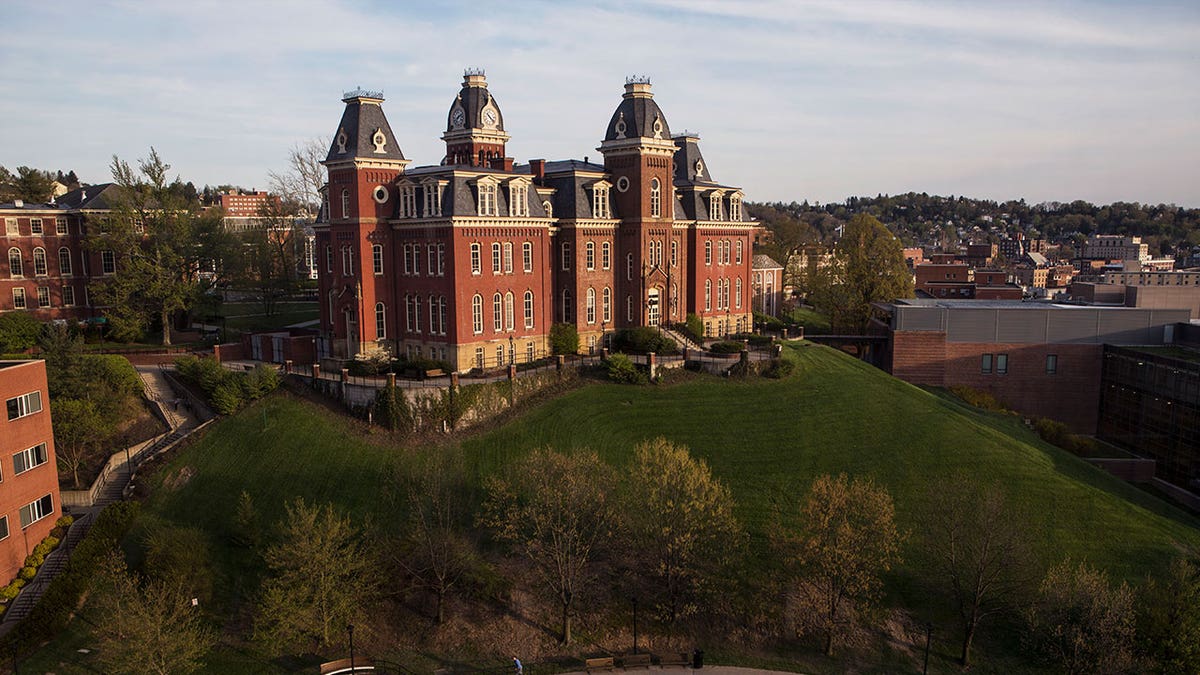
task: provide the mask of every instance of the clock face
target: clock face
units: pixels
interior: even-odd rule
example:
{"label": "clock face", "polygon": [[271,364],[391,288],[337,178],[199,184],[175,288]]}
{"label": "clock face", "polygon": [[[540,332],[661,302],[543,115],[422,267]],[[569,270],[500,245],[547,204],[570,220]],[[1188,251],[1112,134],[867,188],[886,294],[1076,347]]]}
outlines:
{"label": "clock face", "polygon": [[452,123],[455,127],[462,127],[464,123],[465,119],[465,114],[461,108],[456,108],[453,112],[451,117]]}
{"label": "clock face", "polygon": [[488,108],[484,113],[484,120],[486,125],[491,126],[495,126],[497,122],[498,118],[497,114],[495,110]]}

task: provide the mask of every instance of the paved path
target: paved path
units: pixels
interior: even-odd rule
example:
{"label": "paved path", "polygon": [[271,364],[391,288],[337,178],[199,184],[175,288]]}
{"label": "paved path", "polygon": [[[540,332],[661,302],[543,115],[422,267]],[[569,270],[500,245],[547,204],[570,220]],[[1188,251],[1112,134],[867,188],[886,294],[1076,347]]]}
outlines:
{"label": "paved path", "polygon": [[[797,675],[793,672],[729,666],[706,666],[697,671],[689,667],[669,666],[661,668],[657,666],[650,668],[615,668],[613,672],[623,671],[631,673],[638,672],[652,672],[676,673],[693,672],[701,674],[720,675],[745,675],[764,674]],[[559,675],[588,675],[586,671],[573,671],[575,672]]]}

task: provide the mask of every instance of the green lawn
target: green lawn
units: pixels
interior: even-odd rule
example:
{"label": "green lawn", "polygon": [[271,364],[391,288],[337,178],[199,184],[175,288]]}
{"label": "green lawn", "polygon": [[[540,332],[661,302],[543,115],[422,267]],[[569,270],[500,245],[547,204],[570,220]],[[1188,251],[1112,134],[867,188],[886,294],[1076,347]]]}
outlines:
{"label": "green lawn", "polygon": [[314,301],[286,301],[275,304],[271,316],[265,315],[262,304],[258,302],[226,302],[221,305],[221,315],[225,317],[225,329],[231,337],[241,333],[282,328],[294,324],[319,319],[319,305]]}
{"label": "green lawn", "polygon": [[[830,348],[793,342],[785,352],[798,366],[794,376],[784,381],[754,379],[742,382],[699,376],[671,387],[588,385],[534,409],[502,427],[463,442],[471,465],[480,478],[535,447],[592,448],[618,467],[630,460],[635,443],[660,435],[689,446],[734,491],[738,515],[752,532],[754,549],[763,551],[762,533],[775,493],[804,491],[813,477],[825,472],[872,476],[892,491],[901,525],[911,533],[903,565],[889,580],[889,602],[935,622],[944,634],[951,633],[948,608],[938,597],[922,551],[928,539],[920,515],[937,506],[939,490],[958,470],[1004,486],[1044,564],[1069,556],[1104,567],[1117,576],[1136,581],[1161,570],[1181,546],[1200,547],[1200,522],[1037,439],[1015,417],[981,413],[956,401],[908,385]],[[198,526],[210,533],[219,572],[214,612],[245,617],[246,600],[257,589],[260,564],[250,553],[228,547],[226,536],[239,492],[249,490],[266,523],[279,519],[283,503],[295,496],[333,502],[356,516],[384,522],[389,465],[402,450],[327,409],[285,394],[274,395],[219,423],[151,480],[155,486],[147,507],[148,518]],[[976,673],[1024,668],[1012,639],[983,634]],[[266,660],[240,647],[227,647],[214,656],[208,672],[277,672]],[[87,642],[74,631],[48,646],[31,664],[30,673],[53,668],[57,650]],[[781,658],[741,657],[736,645],[712,645],[711,654],[726,663],[779,663]],[[792,657],[791,665],[815,672],[837,672],[841,666],[811,655]],[[745,572],[751,580],[759,573],[753,556]],[[952,670],[942,658],[937,671]]]}
{"label": "green lawn", "polygon": [[828,317],[810,308],[798,307],[787,313],[786,319],[797,325],[803,326],[807,334],[815,335],[828,334],[832,332],[831,325]]}

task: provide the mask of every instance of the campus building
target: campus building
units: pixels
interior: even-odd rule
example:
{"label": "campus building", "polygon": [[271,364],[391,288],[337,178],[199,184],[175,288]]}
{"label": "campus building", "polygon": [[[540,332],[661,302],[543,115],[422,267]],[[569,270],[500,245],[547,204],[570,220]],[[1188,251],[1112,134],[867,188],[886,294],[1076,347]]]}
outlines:
{"label": "campus building", "polygon": [[316,227],[321,325],[318,354],[341,360],[378,344],[403,357],[441,359],[460,371],[531,360],[548,354],[548,335],[553,322],[575,325],[583,349],[596,346],[615,329],[683,322],[689,312],[700,315],[710,336],[749,329],[751,325],[751,243],[755,225],[744,216],[741,189],[716,182],[700,151],[698,136],[672,133],[646,79],[631,78],[601,137],[602,163],[573,159],[554,161],[535,159],[518,166],[506,153],[505,117],[481,70],[469,70],[446,115],[445,154],[437,164],[412,168],[382,110],[382,94],[358,90],[344,95],[345,108],[326,159],[328,175],[324,205]]}
{"label": "campus building", "polygon": [[0,419],[0,583],[6,583],[17,575],[25,559],[50,532],[60,511],[58,480],[45,365],[41,360],[0,361],[0,398],[5,404]]}

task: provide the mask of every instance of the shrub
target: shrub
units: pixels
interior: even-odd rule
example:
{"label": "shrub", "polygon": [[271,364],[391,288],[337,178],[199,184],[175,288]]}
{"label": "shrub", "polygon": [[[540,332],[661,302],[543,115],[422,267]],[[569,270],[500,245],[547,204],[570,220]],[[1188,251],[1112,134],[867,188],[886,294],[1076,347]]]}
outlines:
{"label": "shrub", "polygon": [[37,572],[37,568],[32,566],[26,566],[22,567],[19,573],[18,577],[27,581],[32,580],[36,576]]}
{"label": "shrub", "polygon": [[1001,412],[1007,411],[1004,405],[999,402],[993,395],[987,392],[970,387],[964,386],[953,386],[948,389],[951,393],[969,405],[990,411]]}
{"label": "shrub", "polygon": [[35,346],[43,325],[26,312],[6,312],[0,316],[0,353],[14,353],[23,352]]}
{"label": "shrub", "polygon": [[766,364],[762,371],[762,375],[770,378],[781,379],[787,377],[793,373],[796,365],[791,361],[780,358],[775,358]]}
{"label": "shrub", "polygon": [[31,567],[35,569],[41,566],[44,562],[44,556],[36,553],[32,553],[24,559],[23,565],[26,567]]}
{"label": "shrub", "polygon": [[607,375],[612,381],[625,384],[641,384],[646,382],[647,378],[637,367],[627,355],[621,353],[617,353],[610,356],[607,362]]}
{"label": "shrub", "polygon": [[212,404],[219,414],[230,415],[236,412],[243,405],[243,389],[235,382],[222,382],[213,389],[209,397]]}
{"label": "shrub", "polygon": [[6,602],[10,601],[18,595],[22,587],[14,582],[4,586],[5,587],[0,588],[0,599]]}
{"label": "shrub", "polygon": [[674,340],[664,335],[652,327],[644,326],[635,328],[618,330],[613,339],[613,349],[619,352],[644,354],[652,352],[661,355],[672,355],[678,353],[678,345]]}
{"label": "shrub", "polygon": [[250,400],[256,400],[266,395],[278,387],[280,379],[277,368],[260,363],[251,371],[241,376],[241,383],[246,396]]}
{"label": "shrub", "polygon": [[549,335],[550,345],[553,354],[558,355],[569,355],[578,353],[579,349],[579,334],[574,324],[556,323],[551,326]]}
{"label": "shrub", "polygon": [[74,523],[74,518],[70,515],[64,515],[55,522],[55,527],[59,527],[68,528]]}
{"label": "shrub", "polygon": [[704,324],[702,319],[696,313],[688,313],[684,326],[688,334],[689,338],[698,343],[703,342],[704,330]]}
{"label": "shrub", "polygon": [[743,343],[736,341],[719,341],[709,346],[708,350],[713,353],[722,354],[733,354],[741,352],[745,349]]}
{"label": "shrub", "polygon": [[355,375],[376,375],[389,370],[393,360],[390,353],[383,347],[376,345],[357,353],[347,368]]}
{"label": "shrub", "polygon": [[413,431],[415,420],[410,406],[406,396],[402,390],[396,387],[385,387],[377,392],[374,405],[375,419],[380,425],[392,431],[406,434]]}
{"label": "shrub", "polygon": [[756,324],[764,328],[777,330],[786,326],[785,322],[778,318],[758,311],[753,311],[753,319]]}

